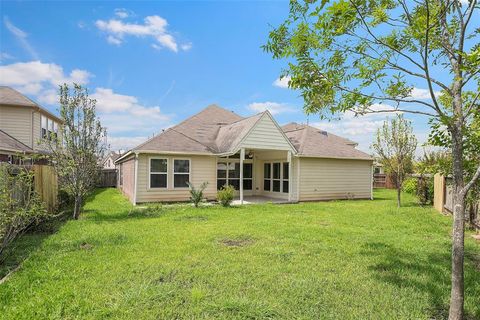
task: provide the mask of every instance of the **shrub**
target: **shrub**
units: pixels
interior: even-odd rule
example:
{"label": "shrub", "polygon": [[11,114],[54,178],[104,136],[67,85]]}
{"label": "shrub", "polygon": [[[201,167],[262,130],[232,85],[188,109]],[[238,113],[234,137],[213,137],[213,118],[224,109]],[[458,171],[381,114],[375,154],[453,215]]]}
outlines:
{"label": "shrub", "polygon": [[418,183],[417,178],[409,178],[405,180],[402,187],[403,191],[410,194],[415,195],[417,194],[417,187]]}
{"label": "shrub", "polygon": [[424,205],[433,203],[434,191],[434,187],[433,178],[424,177],[419,179],[418,178],[416,194],[420,203],[420,204]]}
{"label": "shrub", "polygon": [[187,183],[189,187],[190,195],[190,199],[192,203],[193,203],[195,207],[198,207],[199,203],[203,200],[204,196],[203,193],[206,188],[208,184],[208,182],[203,182],[198,189],[195,188],[192,183],[188,182]]}
{"label": "shrub", "polygon": [[0,262],[5,258],[7,247],[30,227],[36,225],[41,221],[49,216],[37,193],[33,189],[33,173],[26,168],[5,164],[0,164]]}
{"label": "shrub", "polygon": [[222,206],[226,207],[230,206],[230,205],[233,200],[235,191],[234,187],[230,185],[227,185],[223,187],[217,193],[217,199],[218,201]]}

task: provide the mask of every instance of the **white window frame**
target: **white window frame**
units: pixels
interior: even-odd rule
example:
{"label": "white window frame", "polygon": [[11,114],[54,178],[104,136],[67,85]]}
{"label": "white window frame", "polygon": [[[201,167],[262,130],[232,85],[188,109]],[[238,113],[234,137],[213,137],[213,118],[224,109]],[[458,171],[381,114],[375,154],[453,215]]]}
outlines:
{"label": "white window frame", "polygon": [[[272,161],[271,164],[271,192],[280,193],[282,192],[282,162],[280,161]],[[274,178],[274,164],[279,164],[279,178]],[[279,183],[279,190],[277,191],[272,190],[274,189],[273,183],[274,181],[278,181]]]}
{"label": "white window frame", "polygon": [[[265,178],[265,176],[262,180],[263,185],[262,188],[263,192],[281,193],[285,193],[283,190],[283,181],[288,182],[290,178],[291,173],[289,171],[289,178],[287,179],[284,178],[284,164],[288,164],[289,163],[283,160],[269,160],[264,162],[264,165],[267,164],[270,168],[270,178]],[[280,178],[278,179],[274,178],[274,174],[273,165],[275,163],[280,163]],[[273,188],[273,181],[280,181],[280,190],[278,191],[274,191]],[[264,190],[264,181],[269,179],[270,183],[270,189],[268,190]],[[264,169],[262,170],[265,170],[265,166]]]}
{"label": "white window frame", "polygon": [[[171,168],[172,174],[172,188],[175,189],[189,189],[189,187],[188,186],[184,187],[175,187],[175,174],[184,175],[188,174],[188,182],[193,182],[191,181],[192,173],[192,162],[190,158],[173,158],[172,161],[172,170]],[[177,160],[185,160],[189,161],[189,171],[188,173],[184,172],[180,172],[176,173],[175,170],[175,161]]]}
{"label": "white window frame", "polygon": [[[148,189],[157,190],[164,190],[168,189],[169,183],[169,167],[170,167],[169,163],[169,159],[165,157],[149,157],[148,160]],[[166,186],[164,187],[152,187],[151,184],[151,175],[153,174],[162,174],[166,175]],[[151,160],[166,160],[167,168],[165,172],[151,172]]]}
{"label": "white window frame", "polygon": [[[217,189],[218,187],[218,180],[224,180],[226,181],[226,185],[229,185],[229,181],[232,180],[239,180],[240,182],[240,177],[238,178],[230,178],[229,175],[229,164],[233,164],[240,163],[240,159],[232,158],[228,158],[222,159],[224,158],[218,158],[217,160],[216,173],[216,177]],[[246,164],[251,164],[252,168],[252,177],[250,178],[243,178],[244,182],[246,180],[251,180],[252,182],[252,188],[250,189],[245,189],[244,187],[244,191],[249,192],[253,192],[254,186],[254,168],[253,159],[247,159],[243,161],[244,166]],[[218,164],[220,163],[224,163],[227,165],[226,168],[226,177],[224,178],[219,178],[218,175]],[[239,191],[241,190],[237,190],[235,191]]]}
{"label": "white window frame", "polygon": [[289,185],[290,175],[291,174],[289,171],[289,176],[286,180],[284,173],[285,165],[286,165],[288,171],[289,165],[289,163],[287,162],[281,162],[281,191],[279,192],[283,193],[287,193],[287,194],[291,191],[285,192],[283,186],[284,188],[284,182],[287,182],[287,185]]}
{"label": "white window frame", "polygon": [[[46,116],[42,114],[40,114],[40,135],[41,139],[48,139],[49,135],[48,134],[48,130],[49,118]],[[46,125],[44,128],[43,123],[43,119],[45,119],[46,123]],[[45,128],[45,132],[46,130],[45,136],[43,135],[43,131]]]}

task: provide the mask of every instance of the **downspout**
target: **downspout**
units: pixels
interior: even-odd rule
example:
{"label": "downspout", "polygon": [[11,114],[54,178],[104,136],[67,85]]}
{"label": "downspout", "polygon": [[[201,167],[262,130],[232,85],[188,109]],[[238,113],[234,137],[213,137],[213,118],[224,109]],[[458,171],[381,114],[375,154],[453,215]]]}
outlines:
{"label": "downspout", "polygon": [[133,201],[133,205],[136,205],[137,201],[137,184],[138,162],[138,154],[139,153],[135,152],[134,163],[134,188]]}

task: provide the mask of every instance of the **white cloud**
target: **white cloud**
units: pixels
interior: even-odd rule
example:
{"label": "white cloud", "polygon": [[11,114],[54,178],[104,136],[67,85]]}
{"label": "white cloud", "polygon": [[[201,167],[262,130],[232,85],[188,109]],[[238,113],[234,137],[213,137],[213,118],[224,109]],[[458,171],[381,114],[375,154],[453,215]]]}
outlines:
{"label": "white cloud", "polygon": [[[99,29],[107,34],[107,41],[111,44],[118,45],[122,44],[126,36],[141,37],[141,38],[150,37],[154,39],[154,43],[152,43],[152,47],[156,49],[166,48],[174,52],[179,52],[179,46],[177,41],[171,33],[167,29],[168,24],[167,20],[157,15],[145,17],[143,24],[125,22],[118,19],[111,19],[107,21],[103,20],[97,20],[95,24]],[[128,17],[128,14],[123,11],[116,11],[115,13],[119,18],[123,19]],[[180,45],[180,49],[185,51],[191,49],[191,44],[188,43]]]}
{"label": "white cloud", "polygon": [[[430,91],[427,89],[418,88],[414,87],[410,95],[411,98],[422,100],[423,99],[431,99]],[[440,94],[440,92],[438,91],[434,91],[434,94],[437,98]]]}
{"label": "white cloud", "polygon": [[13,87],[25,94],[30,95],[35,95],[37,99],[40,103],[53,104],[58,101],[57,91],[59,85],[65,83],[69,84],[76,83],[83,85],[87,84],[92,74],[85,70],[75,69],[68,74],[66,74],[61,66],[53,63],[43,63],[40,61],[32,61],[30,62],[23,62],[0,66],[0,85],[4,85]]}
{"label": "white cloud", "polygon": [[131,14],[131,12],[124,8],[118,8],[114,10],[114,14],[119,18],[122,19],[124,19],[130,16]]}
{"label": "white cloud", "polygon": [[29,53],[33,59],[38,60],[39,58],[37,53],[27,40],[28,34],[24,31],[14,25],[8,18],[9,17],[4,17],[4,23],[6,27],[19,42],[23,49]]}
{"label": "white cloud", "polygon": [[106,142],[110,145],[110,149],[116,151],[121,150],[125,150],[123,151],[129,150],[138,145],[146,141],[149,138],[146,136],[137,136],[133,137],[123,136],[120,136],[116,137],[108,137]]}
{"label": "white cloud", "polygon": [[4,61],[5,60],[10,60],[15,58],[15,57],[5,52],[0,52],[0,62]]}
{"label": "white cloud", "polygon": [[[349,111],[341,115],[341,120],[335,121],[321,121],[312,123],[311,125],[346,138],[359,143],[359,149],[360,149],[366,152],[370,152],[370,146],[373,140],[374,135],[378,128],[382,126],[384,121],[388,118],[392,118],[397,113],[402,113],[400,112],[391,112],[369,113],[362,116],[356,116],[353,112]],[[386,104],[374,104],[369,109],[376,112],[383,111],[392,111],[396,109],[394,107]]]}
{"label": "white cloud", "polygon": [[268,102],[256,102],[252,103],[247,106],[248,109],[257,113],[263,112],[267,110],[273,115],[285,112],[290,112],[294,110],[287,105],[283,103],[281,103],[266,101]]}
{"label": "white cloud", "polygon": [[273,83],[274,86],[282,88],[290,88],[288,87],[288,83],[291,79],[291,77],[290,76],[287,76],[283,77],[276,79]]}
{"label": "white cloud", "polygon": [[[110,137],[116,144],[115,150],[119,148],[126,148],[144,141],[144,137],[157,133],[171,125],[171,115],[167,115],[162,112],[159,106],[150,106],[142,104],[137,97],[118,93],[109,88],[96,87],[90,97],[97,100],[97,114]],[[0,67],[0,85],[12,86],[24,94],[34,97],[40,104],[53,105],[58,104],[58,85],[65,82],[69,84],[75,82],[83,85],[87,84],[92,74],[85,70],[75,69],[67,74],[61,66],[53,63],[43,63],[38,60],[24,63],[16,63]],[[121,142],[123,136],[129,136],[136,137]]]}

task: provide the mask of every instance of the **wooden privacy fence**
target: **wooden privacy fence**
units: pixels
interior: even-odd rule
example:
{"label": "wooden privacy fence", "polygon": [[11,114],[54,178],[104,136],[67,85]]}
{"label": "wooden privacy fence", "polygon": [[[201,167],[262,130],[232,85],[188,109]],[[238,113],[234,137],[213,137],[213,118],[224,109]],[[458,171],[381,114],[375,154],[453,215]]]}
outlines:
{"label": "wooden privacy fence", "polygon": [[115,169],[102,169],[99,174],[99,178],[97,184],[98,187],[116,187],[117,183],[117,170]]}
{"label": "wooden privacy fence", "polygon": [[373,181],[373,187],[376,188],[382,188],[395,189],[395,186],[390,176],[386,174],[374,174]]}
{"label": "wooden privacy fence", "polygon": [[57,207],[58,203],[58,180],[56,172],[52,166],[44,165],[33,165],[34,177],[34,189],[39,195],[41,199],[44,203],[46,207],[50,212],[54,211]]}
{"label": "wooden privacy fence", "polygon": [[[434,174],[434,208],[440,212],[446,212],[453,213],[453,189],[451,185],[451,178],[449,178],[439,174]],[[480,206],[480,199],[478,203]]]}

